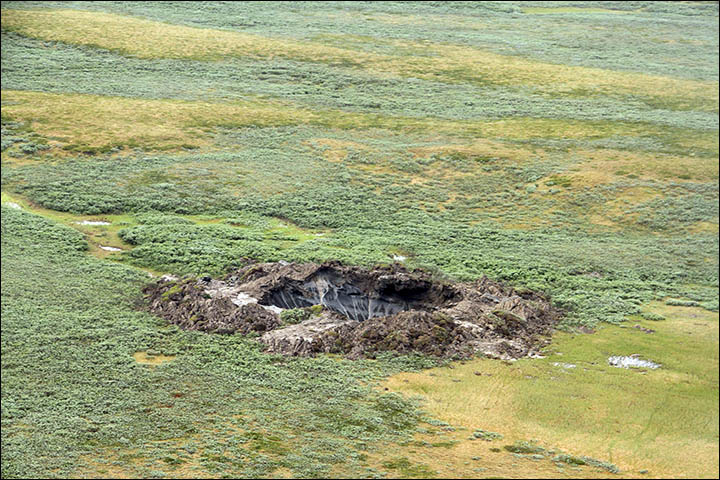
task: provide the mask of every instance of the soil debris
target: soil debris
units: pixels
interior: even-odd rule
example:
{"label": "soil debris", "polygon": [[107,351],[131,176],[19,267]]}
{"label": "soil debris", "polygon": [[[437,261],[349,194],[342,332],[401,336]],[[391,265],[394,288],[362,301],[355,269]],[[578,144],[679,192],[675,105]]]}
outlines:
{"label": "soil debris", "polygon": [[655,330],[643,327],[641,325],[637,324],[632,327],[636,329],[637,329],[647,334],[650,334],[655,333]]}
{"label": "soil debris", "polygon": [[436,281],[428,272],[408,270],[400,264],[368,269],[331,262],[322,264],[277,262],[273,263],[251,263],[219,280],[208,277],[175,279],[164,277],[144,289],[149,310],[186,329],[228,334],[258,332],[268,351],[282,354],[310,356],[318,353],[340,353],[350,358],[373,357],[381,351],[414,352],[450,358],[468,358],[478,353],[497,358],[508,359],[537,354],[537,349],[546,344],[560,313],[542,295],[524,290],[520,292],[485,278],[472,283],[452,283]]}

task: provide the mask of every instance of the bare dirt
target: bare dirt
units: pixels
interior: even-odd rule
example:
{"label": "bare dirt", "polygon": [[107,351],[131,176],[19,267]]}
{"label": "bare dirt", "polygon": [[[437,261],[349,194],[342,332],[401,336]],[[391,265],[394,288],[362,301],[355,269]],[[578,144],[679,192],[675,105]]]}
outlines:
{"label": "bare dirt", "polygon": [[322,264],[277,263],[252,263],[218,280],[209,277],[176,279],[165,277],[145,288],[146,305],[149,310],[186,329],[228,334],[257,332],[269,352],[306,356],[321,353],[341,353],[350,358],[371,357],[382,351],[415,352],[450,358],[466,358],[479,354],[506,359],[535,354],[539,348],[547,343],[560,313],[542,294],[516,290],[485,278],[471,283],[454,283],[435,280],[428,272],[408,270],[399,264],[369,269],[330,262]]}

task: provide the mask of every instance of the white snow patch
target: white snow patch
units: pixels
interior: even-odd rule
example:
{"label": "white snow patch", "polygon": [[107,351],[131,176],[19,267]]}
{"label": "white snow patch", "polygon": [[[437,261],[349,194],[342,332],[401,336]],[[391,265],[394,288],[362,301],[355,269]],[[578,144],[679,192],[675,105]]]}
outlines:
{"label": "white snow patch", "polygon": [[[240,307],[250,304],[258,303],[258,299],[244,292],[239,292],[237,296],[231,300],[234,304]],[[261,307],[265,309],[274,313],[278,314],[284,310],[280,307],[269,305],[264,305],[260,304]]]}
{"label": "white snow patch", "polygon": [[5,202],[5,205],[9,207],[14,209],[21,210],[22,208],[20,205],[14,202]]}
{"label": "white snow patch", "polygon": [[231,300],[234,304],[241,307],[242,306],[249,304],[257,303],[258,300],[244,292],[239,292],[237,296]]}
{"label": "white snow patch", "polygon": [[112,223],[105,221],[98,221],[84,220],[79,222],[75,222],[76,224],[85,225],[109,225]]}
{"label": "white snow patch", "polygon": [[279,307],[271,305],[265,306],[267,305],[259,305],[263,308],[274,313],[279,314],[283,311],[283,309]]}
{"label": "white snow patch", "polygon": [[643,368],[656,369],[660,367],[661,365],[651,361],[640,359],[638,354],[633,354],[629,356],[612,356],[608,358],[608,363],[612,366],[620,368]]}
{"label": "white snow patch", "polygon": [[98,247],[103,250],[115,252],[122,251],[122,250],[123,249],[110,246],[102,246],[102,245]]}

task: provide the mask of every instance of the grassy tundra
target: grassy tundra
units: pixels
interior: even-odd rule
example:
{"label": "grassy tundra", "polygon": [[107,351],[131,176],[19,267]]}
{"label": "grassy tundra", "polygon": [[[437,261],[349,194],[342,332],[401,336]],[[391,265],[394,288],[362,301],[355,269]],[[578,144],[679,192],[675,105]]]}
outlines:
{"label": "grassy tundra", "polygon": [[[718,477],[718,6],[712,2],[470,2],[420,3],[2,2],[2,477],[9,477],[559,477]],[[409,268],[427,268],[441,277],[468,281],[485,275],[512,285],[546,292],[566,313],[544,358],[506,363],[485,359],[448,363],[420,356],[388,355],[356,362],[333,356],[304,359],[264,354],[254,338],[185,332],[137,309],[143,284],[161,273],[221,275],[245,256],[268,261],[339,261],[361,265],[389,264],[398,254]],[[660,370],[617,369],[607,365],[608,356],[632,354],[661,363]]]}

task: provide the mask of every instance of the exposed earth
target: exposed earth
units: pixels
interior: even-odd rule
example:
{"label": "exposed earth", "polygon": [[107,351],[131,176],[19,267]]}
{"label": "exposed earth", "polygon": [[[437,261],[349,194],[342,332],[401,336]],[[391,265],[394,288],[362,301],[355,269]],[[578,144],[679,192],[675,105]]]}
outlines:
{"label": "exposed earth", "polygon": [[164,277],[144,289],[149,310],[186,329],[228,334],[257,332],[269,352],[307,356],[322,353],[341,353],[350,358],[371,357],[379,351],[416,352],[442,357],[465,358],[478,354],[504,359],[517,358],[533,354],[546,343],[560,314],[542,294],[516,290],[484,278],[472,283],[452,283],[434,280],[427,271],[410,271],[399,265],[369,269],[332,262],[322,264],[277,262],[250,264],[222,278]]}

